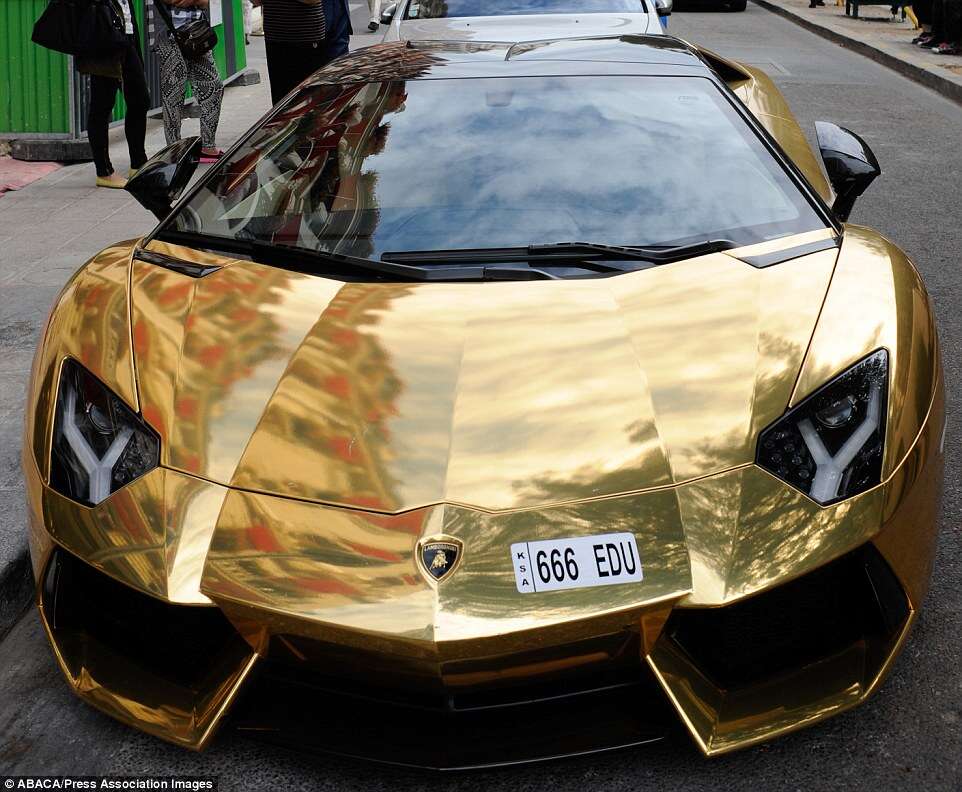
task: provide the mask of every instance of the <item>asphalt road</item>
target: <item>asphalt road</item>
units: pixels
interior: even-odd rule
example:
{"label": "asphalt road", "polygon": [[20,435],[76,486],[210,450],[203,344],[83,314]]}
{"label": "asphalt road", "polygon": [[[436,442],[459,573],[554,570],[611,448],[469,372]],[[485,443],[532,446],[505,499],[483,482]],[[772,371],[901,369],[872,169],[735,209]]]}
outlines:
{"label": "asphalt road", "polygon": [[[500,789],[603,790],[642,789],[704,790],[765,789],[962,789],[962,596],[960,586],[959,410],[950,400],[945,508],[933,587],[913,637],[879,695],[859,709],[791,737],[710,762],[701,759],[683,737],[648,748],[523,768],[448,776],[397,771],[342,760],[294,755],[224,734],[204,755],[189,754],[112,722],[74,699],[56,669],[34,613],[30,612],[0,644],[0,773],[166,773],[217,774],[223,789],[496,790]],[[770,71],[807,129],[815,119],[829,119],[860,132],[875,150],[885,174],[856,207],[852,220],[879,228],[909,252],[922,271],[938,308],[949,394],[959,393],[962,304],[957,287],[962,243],[959,178],[962,168],[962,109],[858,55],[854,55],[752,4],[743,15],[703,11],[674,14],[672,32]]]}

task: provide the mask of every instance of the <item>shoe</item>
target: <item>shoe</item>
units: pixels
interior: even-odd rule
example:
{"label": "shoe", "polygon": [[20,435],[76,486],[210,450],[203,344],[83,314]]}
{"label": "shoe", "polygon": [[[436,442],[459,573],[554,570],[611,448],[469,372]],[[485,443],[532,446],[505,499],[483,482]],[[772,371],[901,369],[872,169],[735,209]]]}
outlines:
{"label": "shoe", "polygon": [[913,43],[920,47],[924,47],[928,44],[932,43],[935,39],[931,33],[925,33],[918,37]]}
{"label": "shoe", "polygon": [[222,157],[224,152],[220,149],[216,149],[212,151],[206,151],[202,149],[199,159],[199,164],[211,164],[217,162]]}
{"label": "shoe", "polygon": [[118,174],[117,173],[113,173],[105,177],[97,176],[96,181],[96,186],[113,189],[123,189],[128,181]]}
{"label": "shoe", "polygon": [[932,50],[937,54],[946,55],[960,55],[960,50],[957,44],[945,42]]}
{"label": "shoe", "polygon": [[368,24],[368,30],[372,32],[377,31],[380,26],[378,20],[371,19]]}
{"label": "shoe", "polygon": [[920,44],[919,46],[924,49],[935,49],[941,45],[936,38],[932,38]]}

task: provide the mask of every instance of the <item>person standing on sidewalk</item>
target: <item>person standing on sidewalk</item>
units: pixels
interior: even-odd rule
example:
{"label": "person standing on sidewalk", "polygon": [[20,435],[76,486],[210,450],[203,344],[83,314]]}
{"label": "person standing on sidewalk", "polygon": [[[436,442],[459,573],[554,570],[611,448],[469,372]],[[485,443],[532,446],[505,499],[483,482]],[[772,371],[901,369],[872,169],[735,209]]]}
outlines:
{"label": "person standing on sidewalk", "polygon": [[[109,155],[108,127],[116,99],[117,91],[122,89],[126,105],[124,125],[130,160],[130,174],[148,161],[145,151],[146,117],[150,102],[137,30],[129,0],[109,0],[108,6],[123,22],[126,42],[119,50],[106,57],[77,57],[76,67],[80,73],[90,75],[90,86],[87,125],[88,137],[96,170],[96,186],[119,189],[126,185],[126,179],[115,173]],[[89,13],[95,13],[92,5]]]}
{"label": "person standing on sidewalk", "polygon": [[272,101],[275,105],[299,83],[325,64],[326,23],[323,0],[253,0],[253,5],[262,7],[265,48]]}
{"label": "person standing on sidewalk", "polygon": [[368,4],[370,12],[370,17],[368,27],[368,31],[375,32],[379,29],[380,23],[381,6],[382,4],[381,0],[368,0]]}
{"label": "person standing on sidewalk", "polygon": [[162,23],[156,26],[156,47],[159,57],[165,138],[168,146],[181,139],[181,127],[185,96],[186,81],[189,80],[200,107],[201,163],[215,162],[223,154],[214,144],[222,106],[223,85],[211,52],[190,58],[185,57],[173,34],[173,30],[203,17],[209,0],[152,0]]}
{"label": "person standing on sidewalk", "polygon": [[[351,21],[349,0],[323,0],[323,4],[327,28],[326,33],[324,60],[322,66],[348,52],[349,48],[350,36],[354,33]],[[376,7],[380,9],[380,0],[372,0]]]}

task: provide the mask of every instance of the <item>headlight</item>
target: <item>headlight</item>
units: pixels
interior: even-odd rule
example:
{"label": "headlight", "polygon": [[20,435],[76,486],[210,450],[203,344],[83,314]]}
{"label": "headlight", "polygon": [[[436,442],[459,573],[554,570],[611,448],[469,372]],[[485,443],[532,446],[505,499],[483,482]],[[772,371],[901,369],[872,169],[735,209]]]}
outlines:
{"label": "headlight", "polygon": [[57,399],[51,458],[51,486],[60,493],[87,505],[95,505],[117,490],[157,466],[159,459],[159,440],[152,430],[111,391],[75,361],[66,360],[62,367]]}
{"label": "headlight", "polygon": [[825,505],[856,495],[880,483],[885,432],[888,378],[888,359],[886,350],[878,350],[836,377],[760,434],[757,452],[757,464],[808,495],[820,504]]}

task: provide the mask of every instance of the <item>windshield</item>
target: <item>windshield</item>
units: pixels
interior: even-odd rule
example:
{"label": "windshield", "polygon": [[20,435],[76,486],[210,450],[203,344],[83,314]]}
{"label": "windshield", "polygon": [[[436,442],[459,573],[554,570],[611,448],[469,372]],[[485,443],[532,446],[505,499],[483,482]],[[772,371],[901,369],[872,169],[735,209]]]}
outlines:
{"label": "windshield", "polygon": [[516,15],[567,14],[645,12],[645,6],[641,0],[411,0],[405,12],[405,19],[416,19]]}
{"label": "windshield", "polygon": [[743,245],[825,227],[823,220],[709,79],[695,77],[576,76],[430,80],[307,86],[246,140],[166,225],[176,230],[374,258],[388,252],[520,246],[568,241],[655,246],[723,238]]}

